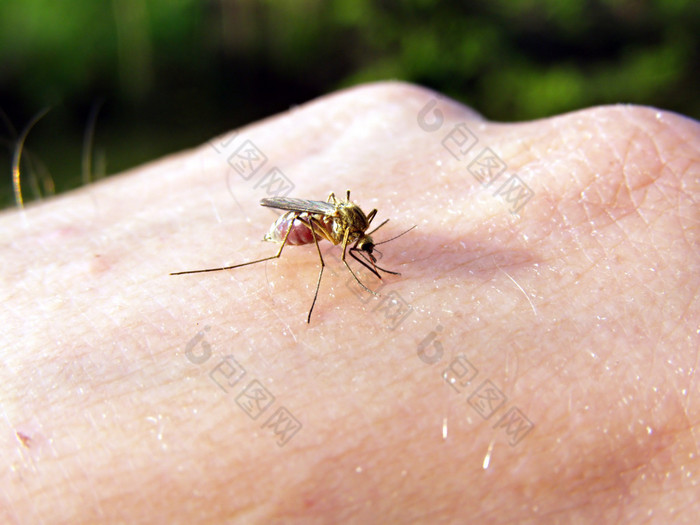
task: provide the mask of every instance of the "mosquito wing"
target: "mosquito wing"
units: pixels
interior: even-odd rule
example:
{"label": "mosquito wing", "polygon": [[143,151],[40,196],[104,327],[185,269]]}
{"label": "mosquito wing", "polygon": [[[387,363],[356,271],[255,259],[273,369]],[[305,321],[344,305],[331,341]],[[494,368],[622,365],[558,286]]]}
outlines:
{"label": "mosquito wing", "polygon": [[283,210],[305,212],[316,214],[330,215],[335,212],[335,206],[330,203],[322,201],[315,201],[303,199],[280,197],[274,198],[265,198],[260,201],[260,205]]}

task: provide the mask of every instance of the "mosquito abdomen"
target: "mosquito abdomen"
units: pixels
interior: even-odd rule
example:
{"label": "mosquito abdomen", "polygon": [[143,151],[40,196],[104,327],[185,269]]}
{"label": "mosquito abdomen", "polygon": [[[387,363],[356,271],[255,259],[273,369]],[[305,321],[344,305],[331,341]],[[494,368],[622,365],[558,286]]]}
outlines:
{"label": "mosquito abdomen", "polygon": [[[264,237],[264,241],[282,243],[291,224],[291,231],[287,240],[287,244],[292,245],[302,245],[314,243],[314,238],[311,230],[307,224],[302,221],[308,221],[310,216],[308,213],[288,212],[278,218]],[[326,226],[325,223],[314,222],[314,227],[320,229]],[[325,238],[317,233],[316,236],[319,241]]]}

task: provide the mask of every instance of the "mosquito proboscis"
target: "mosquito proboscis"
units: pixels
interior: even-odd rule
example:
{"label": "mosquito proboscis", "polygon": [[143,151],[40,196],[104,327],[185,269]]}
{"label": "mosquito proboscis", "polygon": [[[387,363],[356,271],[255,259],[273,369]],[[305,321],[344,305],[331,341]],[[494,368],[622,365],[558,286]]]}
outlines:
{"label": "mosquito proboscis", "polygon": [[388,274],[399,275],[399,273],[382,268],[376,264],[377,260],[373,253],[375,247],[395,239],[415,228],[415,226],[392,238],[378,243],[374,242],[371,235],[387,223],[388,219],[367,234],[367,231],[377,213],[375,208],[366,215],[358,205],[350,201],[350,190],[347,190],[346,198],[342,200],[336,199],[334,192],[330,194],[327,201],[316,201],[303,199],[280,197],[262,199],[260,205],[285,211],[272,225],[264,237],[265,241],[282,243],[276,254],[265,258],[229,266],[196,270],[174,272],[169,275],[180,275],[228,270],[279,258],[286,245],[302,245],[315,243],[321,264],[313,300],[307,316],[307,323],[310,323],[311,315],[316,302],[325,265],[318,241],[327,240],[335,245],[342,244],[342,261],[357,282],[366,291],[376,296],[378,294],[363,284],[345,259],[347,253],[381,280],[380,271]]}

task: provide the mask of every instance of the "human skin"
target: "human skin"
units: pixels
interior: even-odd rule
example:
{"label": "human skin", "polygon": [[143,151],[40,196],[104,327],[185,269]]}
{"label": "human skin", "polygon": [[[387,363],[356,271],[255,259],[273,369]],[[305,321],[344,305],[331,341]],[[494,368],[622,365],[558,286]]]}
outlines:
{"label": "human skin", "polygon": [[[0,215],[2,352],[0,364],[1,442],[0,523],[692,523],[700,513],[700,406],[698,397],[700,126],[690,119],[652,108],[629,106],[599,107],[528,123],[489,123],[473,111],[421,87],[381,82],[330,95],[189,150],[53,199]],[[290,196],[320,200],[352,190],[351,198],[365,210],[379,209],[374,225],[392,219],[372,236],[379,243],[416,225],[415,229],[381,247],[381,266],[402,275],[359,275],[380,297],[363,292],[340,262],[340,248],[321,244],[327,266],[310,324],[306,323],[320,263],[314,245],[286,247],[280,259],[224,272],[171,276],[171,272],[228,265],[273,255],[278,246],[260,241],[276,216],[257,203],[269,195],[260,180],[275,166],[295,185]],[[247,139],[268,158],[261,170],[245,181],[226,160]],[[483,185],[467,169],[486,147],[507,167],[490,186]],[[442,141],[461,122],[473,133],[477,144],[456,159]],[[302,425],[294,435],[266,423],[282,407]],[[504,193],[506,181],[523,183],[532,196],[521,208]],[[246,374],[224,379],[226,356],[231,356]],[[250,400],[263,386],[275,398],[268,407]],[[392,317],[394,302],[404,301],[408,317]]]}

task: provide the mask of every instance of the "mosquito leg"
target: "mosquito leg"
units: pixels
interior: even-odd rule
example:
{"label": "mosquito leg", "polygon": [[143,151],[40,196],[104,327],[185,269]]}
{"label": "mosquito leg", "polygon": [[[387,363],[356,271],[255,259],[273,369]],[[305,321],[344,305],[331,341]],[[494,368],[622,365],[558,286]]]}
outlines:
{"label": "mosquito leg", "polygon": [[348,232],[346,229],[345,235],[343,241],[343,248],[342,261],[358,283],[368,292],[376,296],[379,296],[379,294],[370,289],[362,283],[356,275],[348,264],[346,260],[346,252],[348,241],[347,243],[348,236]]}
{"label": "mosquito leg", "polygon": [[307,323],[311,323],[310,322],[311,315],[316,302],[319,290],[323,272],[325,265],[319,245],[315,230],[313,225],[314,221],[311,218],[308,223],[310,227],[319,256],[321,265],[318,278],[314,296],[308,315],[307,319]]}
{"label": "mosquito leg", "polygon": [[215,268],[176,272],[170,273],[170,275],[178,275],[210,272],[226,270],[237,268],[262,262],[278,258],[281,256],[282,251],[286,244],[289,235],[292,229],[293,220],[292,221],[285,235],[278,251],[275,255],[268,257],[235,265]]}
{"label": "mosquito leg", "polygon": [[[377,211],[378,210],[374,209],[367,214],[368,226],[371,225],[371,224],[373,220],[376,215]],[[377,227],[369,233],[366,235],[370,235],[380,227]],[[382,224],[382,225],[387,222],[388,222],[388,219]]]}

